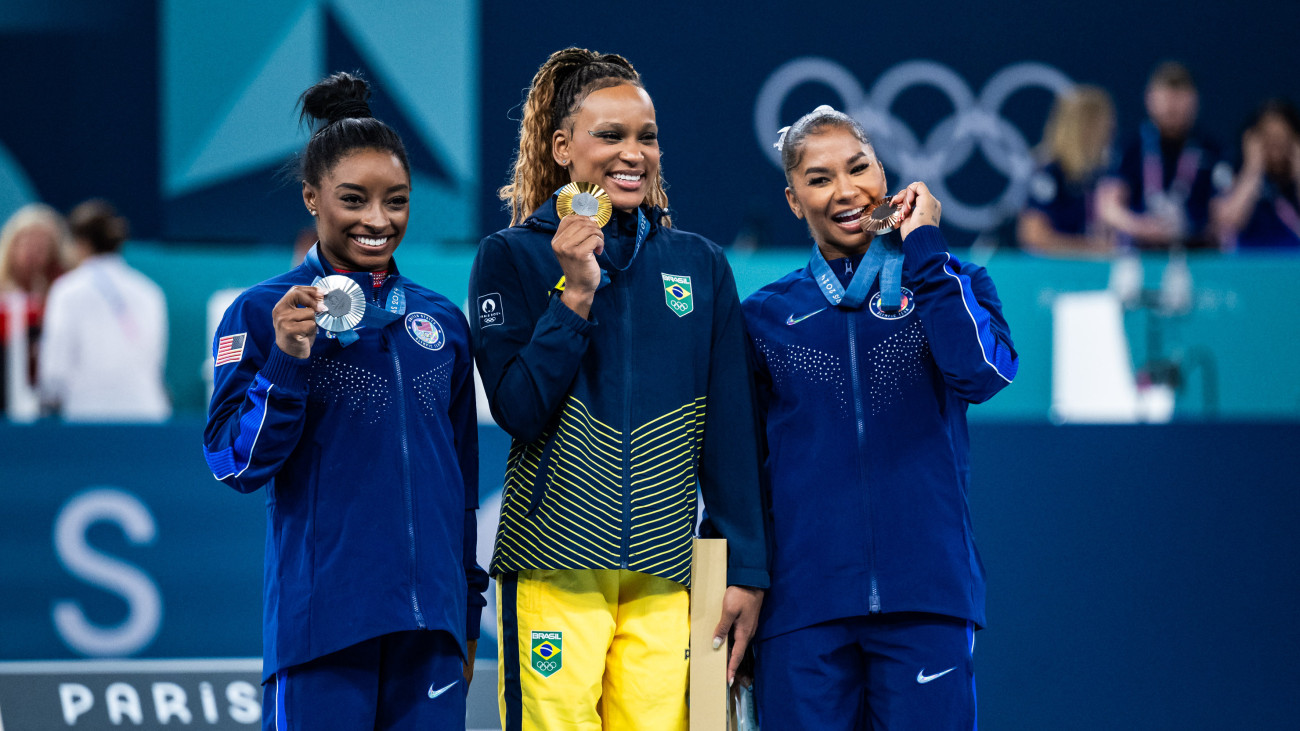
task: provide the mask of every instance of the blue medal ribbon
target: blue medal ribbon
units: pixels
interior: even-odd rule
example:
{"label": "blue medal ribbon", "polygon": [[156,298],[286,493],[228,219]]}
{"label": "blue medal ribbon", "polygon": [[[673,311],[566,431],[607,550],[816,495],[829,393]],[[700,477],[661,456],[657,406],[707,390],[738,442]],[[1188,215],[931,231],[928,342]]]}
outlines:
{"label": "blue medal ribbon", "polygon": [[[367,300],[365,313],[356,328],[338,333],[336,338],[344,348],[359,340],[356,330],[362,327],[382,328],[401,318],[405,314],[407,305],[404,287],[399,275],[395,273],[390,276],[393,282],[385,307],[380,307]],[[334,273],[327,271],[320,258],[317,243],[306,253],[305,262],[313,273],[320,278]]]}
{"label": "blue medal ribbon", "polygon": [[893,243],[892,237],[876,236],[871,243],[862,261],[851,279],[847,290],[843,287],[816,244],[813,245],[810,267],[822,293],[831,305],[856,309],[862,305],[872,285],[879,274],[882,312],[895,312],[901,309],[901,279],[904,257],[900,243]]}
{"label": "blue medal ribbon", "polygon": [[[642,209],[638,207],[636,213],[638,218],[634,249],[631,256],[623,267],[619,267],[610,259],[606,249],[598,258],[608,265],[608,268],[621,273],[627,270],[636,259],[643,244],[648,235],[650,228],[649,220]],[[602,267],[601,281],[597,289],[601,288],[609,283],[609,278],[605,271],[607,267]],[[552,196],[552,205],[555,205],[560,191],[558,189]],[[611,222],[617,227],[617,214],[611,217]]]}

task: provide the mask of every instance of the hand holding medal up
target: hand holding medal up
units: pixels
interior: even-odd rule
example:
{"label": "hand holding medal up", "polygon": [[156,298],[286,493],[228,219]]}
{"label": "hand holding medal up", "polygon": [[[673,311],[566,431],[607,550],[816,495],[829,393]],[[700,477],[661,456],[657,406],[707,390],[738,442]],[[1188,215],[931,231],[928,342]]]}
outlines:
{"label": "hand holding medal up", "polygon": [[566,185],[557,192],[555,200],[556,209],[561,221],[552,240],[552,249],[564,273],[564,290],[561,296],[566,305],[585,318],[589,312],[591,301],[600,282],[601,270],[596,258],[604,250],[604,238],[600,228],[608,222],[612,214],[612,205],[606,192],[595,184],[574,182]]}
{"label": "hand holding medal up", "polygon": [[317,331],[317,323],[315,318],[319,312],[326,312],[325,293],[314,286],[294,286],[288,290],[272,309],[272,316],[276,345],[281,351],[290,356],[301,359],[309,357]]}
{"label": "hand holding medal up", "polygon": [[886,233],[899,227],[902,238],[906,239],[913,229],[925,225],[938,225],[941,213],[941,205],[924,183],[918,181],[892,196],[883,200],[868,208],[860,220],[863,231],[879,234]]}

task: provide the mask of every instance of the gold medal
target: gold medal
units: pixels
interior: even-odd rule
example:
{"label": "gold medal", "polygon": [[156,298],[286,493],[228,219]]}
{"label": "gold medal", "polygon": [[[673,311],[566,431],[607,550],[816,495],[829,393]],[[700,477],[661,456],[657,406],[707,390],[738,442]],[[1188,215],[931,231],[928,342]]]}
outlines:
{"label": "gold medal", "polygon": [[317,313],[315,319],[319,326],[328,331],[336,333],[352,330],[360,323],[365,313],[366,307],[365,295],[360,286],[350,278],[342,275],[331,275],[326,277],[316,279],[312,285],[325,292],[324,303],[327,311]]}
{"label": "gold medal", "polygon": [[558,215],[562,219],[570,215],[576,215],[593,217],[602,228],[612,217],[612,204],[606,191],[593,183],[573,182],[562,187],[556,194],[556,207]]}
{"label": "gold medal", "polygon": [[901,207],[890,204],[883,200],[869,208],[859,220],[862,230],[878,234],[887,233],[897,227],[901,221]]}

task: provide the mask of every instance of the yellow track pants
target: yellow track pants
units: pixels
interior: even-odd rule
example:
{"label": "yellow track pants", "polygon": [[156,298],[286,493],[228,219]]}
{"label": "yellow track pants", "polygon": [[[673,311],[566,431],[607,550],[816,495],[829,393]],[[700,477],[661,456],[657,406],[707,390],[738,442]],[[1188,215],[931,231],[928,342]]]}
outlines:
{"label": "yellow track pants", "polygon": [[686,729],[689,631],[689,592],[681,583],[628,570],[529,570],[497,577],[497,612],[499,647],[499,701],[503,731],[670,731]]}

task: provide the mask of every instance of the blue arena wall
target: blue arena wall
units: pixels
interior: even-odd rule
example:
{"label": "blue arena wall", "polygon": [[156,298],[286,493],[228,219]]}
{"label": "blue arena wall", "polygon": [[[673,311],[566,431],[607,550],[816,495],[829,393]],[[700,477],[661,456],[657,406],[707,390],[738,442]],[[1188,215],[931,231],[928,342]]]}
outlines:
{"label": "blue arena wall", "polygon": [[[996,729],[1195,728],[1286,728],[1300,715],[1300,669],[1292,660],[1300,650],[1300,626],[1293,620],[1300,593],[1300,496],[1289,455],[1300,440],[1300,423],[1232,423],[1089,428],[980,422],[972,426],[972,507],[979,546],[989,575],[989,628],[978,634],[976,656],[983,727]],[[5,661],[99,656],[239,658],[259,656],[264,495],[240,495],[211,479],[199,458],[201,423],[183,419],[165,427],[0,427],[0,666]],[[496,427],[483,428],[482,528],[490,532],[508,440]],[[490,624],[479,647],[480,659],[496,659]],[[9,678],[0,672],[0,711],[8,701]],[[491,687],[490,669],[475,682]]]}

